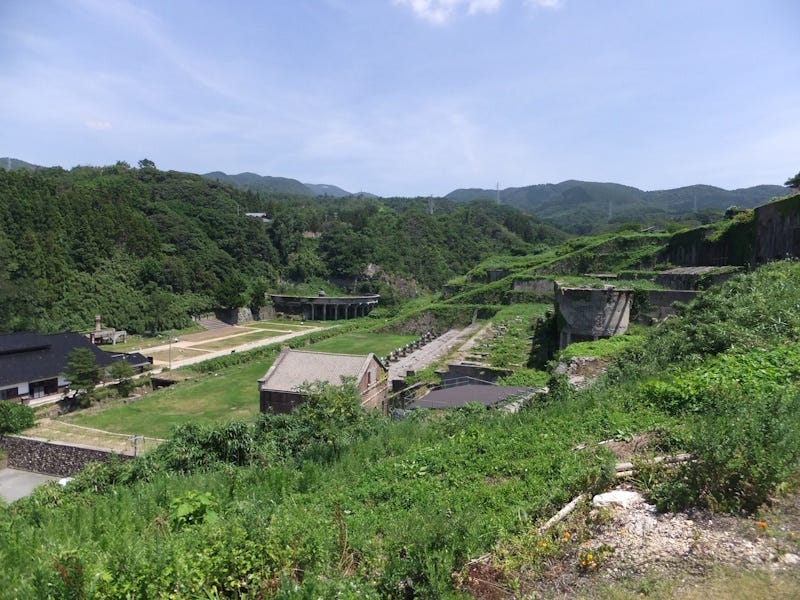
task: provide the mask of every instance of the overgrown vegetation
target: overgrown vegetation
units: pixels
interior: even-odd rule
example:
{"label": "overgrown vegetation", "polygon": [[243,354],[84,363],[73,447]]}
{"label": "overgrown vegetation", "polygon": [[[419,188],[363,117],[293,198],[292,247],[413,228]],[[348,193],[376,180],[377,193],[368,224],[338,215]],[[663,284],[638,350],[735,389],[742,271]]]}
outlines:
{"label": "overgrown vegetation", "polygon": [[668,322],[642,344],[629,347],[612,371],[607,384],[629,390],[639,401],[677,419],[678,424],[663,441],[667,446],[687,451],[697,458],[677,469],[659,473],[651,492],[661,507],[674,508],[700,504],[716,510],[753,511],[800,466],[800,372],[796,367],[800,317],[796,309],[800,300],[800,263],[785,261],[768,265],[751,274],[738,276],[721,287],[708,290],[682,311],[681,317]]}

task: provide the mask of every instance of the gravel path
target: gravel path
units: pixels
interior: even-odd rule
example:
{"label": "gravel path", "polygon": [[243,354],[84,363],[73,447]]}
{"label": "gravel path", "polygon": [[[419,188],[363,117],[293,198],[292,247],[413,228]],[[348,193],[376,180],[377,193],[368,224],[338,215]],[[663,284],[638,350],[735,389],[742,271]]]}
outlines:
{"label": "gravel path", "polygon": [[409,371],[420,371],[450,353],[459,349],[467,338],[472,335],[478,326],[472,325],[464,329],[451,329],[412,353],[389,365],[389,380],[404,379]]}

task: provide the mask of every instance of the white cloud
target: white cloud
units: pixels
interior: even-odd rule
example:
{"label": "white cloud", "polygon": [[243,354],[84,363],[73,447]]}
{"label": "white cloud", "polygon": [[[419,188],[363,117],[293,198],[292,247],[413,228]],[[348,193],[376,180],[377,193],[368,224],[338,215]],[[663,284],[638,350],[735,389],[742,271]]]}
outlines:
{"label": "white cloud", "polygon": [[396,4],[409,7],[418,17],[436,24],[443,24],[450,20],[454,15],[465,12],[469,15],[474,15],[482,13],[491,13],[499,10],[503,0],[395,0]]}

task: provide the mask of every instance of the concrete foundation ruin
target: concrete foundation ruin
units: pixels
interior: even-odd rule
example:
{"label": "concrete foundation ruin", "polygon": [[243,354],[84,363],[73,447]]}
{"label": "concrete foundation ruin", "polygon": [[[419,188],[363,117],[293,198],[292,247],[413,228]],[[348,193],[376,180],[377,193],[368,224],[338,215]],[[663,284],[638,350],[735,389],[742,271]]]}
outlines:
{"label": "concrete foundation ruin", "polygon": [[563,349],[571,343],[581,341],[595,341],[601,338],[607,338],[627,332],[633,298],[633,290],[615,288],[611,285],[600,288],[578,287],[563,287],[556,283],[555,292],[555,299],[559,337],[559,349]]}

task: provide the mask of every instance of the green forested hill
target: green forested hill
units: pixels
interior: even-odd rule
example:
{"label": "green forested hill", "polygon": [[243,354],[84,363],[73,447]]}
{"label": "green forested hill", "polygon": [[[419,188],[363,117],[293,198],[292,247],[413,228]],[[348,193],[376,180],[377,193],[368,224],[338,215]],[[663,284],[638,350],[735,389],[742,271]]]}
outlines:
{"label": "green forested hill", "polygon": [[[88,328],[97,312],[108,325],[133,331],[160,329],[182,325],[190,313],[247,301],[282,280],[301,281],[332,277],[377,290],[399,276],[423,288],[433,288],[491,253],[526,253],[532,244],[560,239],[564,234],[535,222],[515,209],[483,203],[441,203],[431,216],[423,200],[315,199],[287,194],[246,192],[196,175],[158,170],[148,160],[138,169],[121,162],[109,167],[44,168],[33,172],[23,169],[0,172],[0,330],[31,329],[52,330]],[[245,216],[245,212],[264,211],[272,219],[270,224]],[[368,264],[381,280],[362,281]]]}
{"label": "green forested hill", "polygon": [[[721,212],[733,205],[749,208],[757,206],[774,197],[786,194],[788,190],[783,186],[765,185],[731,191],[707,185],[697,185],[667,190],[647,191],[614,183],[604,183],[569,180],[556,184],[546,184],[515,188],[508,188],[500,191],[500,202],[531,212],[539,218],[571,231],[584,234],[596,231],[604,225],[629,222],[656,221],[686,216],[699,212],[714,210]],[[471,201],[483,199],[496,199],[496,190],[480,189],[458,189],[447,195],[449,199],[460,201]]]}
{"label": "green forested hill", "polygon": [[315,192],[299,181],[294,179],[281,177],[263,176],[249,172],[241,173],[234,175],[218,171],[204,174],[203,177],[214,180],[226,183],[240,189],[249,190],[257,192],[270,192],[287,193],[299,195],[315,195]]}

